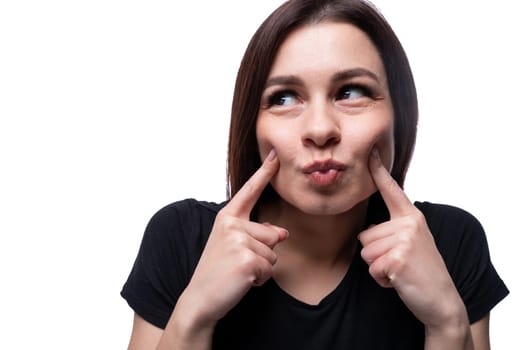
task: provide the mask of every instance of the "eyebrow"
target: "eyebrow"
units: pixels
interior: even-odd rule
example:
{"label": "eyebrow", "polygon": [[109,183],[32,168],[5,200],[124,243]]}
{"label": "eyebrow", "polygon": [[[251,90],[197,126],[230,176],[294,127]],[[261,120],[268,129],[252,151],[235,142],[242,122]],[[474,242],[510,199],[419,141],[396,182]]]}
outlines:
{"label": "eyebrow", "polygon": [[292,75],[287,75],[289,76],[279,76],[270,78],[266,83],[265,88],[266,88],[277,85],[304,85],[303,80],[297,77]]}
{"label": "eyebrow", "polygon": [[374,80],[379,83],[380,80],[376,74],[369,70],[364,68],[355,68],[353,69],[345,70],[337,73],[331,78],[331,82],[334,83],[353,78],[357,77],[361,77],[363,76],[368,77]]}
{"label": "eyebrow", "polygon": [[[379,83],[380,81],[377,75],[371,71],[367,69],[363,68],[354,68],[335,73],[331,78],[331,84],[361,76],[369,77]],[[277,85],[304,85],[303,80],[296,76],[292,75],[285,76],[278,76],[270,78],[266,83],[265,88]]]}

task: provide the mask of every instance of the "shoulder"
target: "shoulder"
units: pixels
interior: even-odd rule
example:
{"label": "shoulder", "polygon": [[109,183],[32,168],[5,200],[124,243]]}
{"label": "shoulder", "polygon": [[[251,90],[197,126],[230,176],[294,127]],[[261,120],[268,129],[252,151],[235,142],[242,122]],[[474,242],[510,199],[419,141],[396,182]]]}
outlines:
{"label": "shoulder", "polygon": [[491,261],[488,244],[484,229],[478,219],[464,209],[448,205],[425,202],[415,202],[416,206],[424,215],[437,247],[440,252],[459,293],[464,301],[471,323],[478,321],[482,318],[502,299],[508,294],[508,290],[504,283],[499,276]]}
{"label": "shoulder", "polygon": [[141,317],[160,328],[164,328],[179,296],[188,284],[209,236],[217,213],[224,204],[185,199],[165,206],[156,212],[147,224],[137,256],[131,272],[122,290],[121,294]]}
{"label": "shoulder", "polygon": [[473,273],[473,270],[484,270],[491,264],[490,261],[489,249],[485,232],[481,224],[475,216],[463,209],[449,205],[431,203],[429,202],[416,202],[415,204],[425,217],[429,229],[434,237],[435,243],[452,275],[453,279],[459,275],[468,275]]}
{"label": "shoulder", "polygon": [[210,216],[215,217],[220,209],[226,204],[226,202],[220,203],[201,201],[191,198],[171,203],[158,210],[153,217],[152,220],[165,220],[176,219],[181,217],[191,217]]}
{"label": "shoulder", "polygon": [[478,219],[469,212],[461,208],[450,205],[427,202],[415,202],[415,206],[422,212],[432,233],[437,242],[448,237],[472,236],[473,235],[484,239],[485,235],[482,225]]}
{"label": "shoulder", "polygon": [[169,276],[172,280],[181,276],[186,280],[191,276],[192,272],[198,261],[210,234],[217,213],[224,204],[200,201],[193,199],[185,199],[165,206],[156,212],[147,224],[136,261],[135,265],[144,270],[149,281],[160,281]]}
{"label": "shoulder", "polygon": [[425,201],[423,202],[415,202],[415,206],[423,213],[428,222],[433,224],[453,222],[455,223],[475,225],[480,225],[480,224],[476,217],[469,212],[461,208],[450,205],[444,204],[438,204]]}
{"label": "shoulder", "polygon": [[150,220],[148,224],[148,228],[160,227],[161,228],[174,228],[174,226],[184,225],[194,226],[198,223],[212,221],[214,220],[218,212],[227,202],[219,203],[201,201],[191,198],[186,200],[177,201],[165,206],[156,212]]}
{"label": "shoulder", "polygon": [[156,212],[147,224],[142,243],[143,246],[153,246],[176,249],[187,248],[200,250],[206,242],[218,212],[226,203],[219,203],[200,201],[192,198],[174,202],[165,206]]}
{"label": "shoulder", "polygon": [[465,262],[465,260],[479,260],[484,254],[488,260],[488,245],[484,229],[479,220],[469,212],[461,208],[449,205],[426,202],[415,202],[416,207],[422,212],[426,220],[428,226],[433,235],[437,247],[445,259],[448,265],[454,263]]}

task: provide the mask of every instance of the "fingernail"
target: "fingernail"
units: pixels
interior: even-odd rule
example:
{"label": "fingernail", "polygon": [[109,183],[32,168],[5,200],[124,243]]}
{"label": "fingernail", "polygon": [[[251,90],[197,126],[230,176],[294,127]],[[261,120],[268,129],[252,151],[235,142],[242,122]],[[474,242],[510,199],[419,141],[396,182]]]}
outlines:
{"label": "fingernail", "polygon": [[289,237],[289,231],[285,229],[281,229],[279,233],[279,241],[281,242],[285,240]]}
{"label": "fingernail", "polygon": [[276,153],[274,149],[272,149],[269,153],[267,157],[267,160],[270,161],[274,160],[276,156]]}

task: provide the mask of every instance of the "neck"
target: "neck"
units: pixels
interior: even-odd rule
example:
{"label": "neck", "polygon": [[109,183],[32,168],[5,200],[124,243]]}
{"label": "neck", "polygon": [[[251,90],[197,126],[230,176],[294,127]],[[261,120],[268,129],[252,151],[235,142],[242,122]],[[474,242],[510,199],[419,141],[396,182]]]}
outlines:
{"label": "neck", "polygon": [[356,242],[356,237],[364,228],[366,221],[368,202],[363,201],[348,211],[337,215],[312,215],[304,213],[282,200],[278,200],[261,207],[259,211],[259,221],[271,223],[286,228],[290,233],[290,237],[276,247],[276,251],[282,255],[294,256],[299,259],[327,266],[343,263],[348,263],[352,257]]}

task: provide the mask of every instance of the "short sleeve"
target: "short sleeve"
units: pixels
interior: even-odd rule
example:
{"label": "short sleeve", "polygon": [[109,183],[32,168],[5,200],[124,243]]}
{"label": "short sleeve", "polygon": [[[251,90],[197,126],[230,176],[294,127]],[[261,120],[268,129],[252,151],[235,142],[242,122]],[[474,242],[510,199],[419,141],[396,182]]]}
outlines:
{"label": "short sleeve", "polygon": [[179,297],[189,282],[209,235],[216,211],[204,207],[194,200],[185,200],[168,205],[157,212],[151,219],[146,227],[139,251],[129,276],[122,289],[121,295],[135,312],[150,323],[164,329]]}
{"label": "short sleeve", "polygon": [[474,323],[484,317],[499,302],[508,295],[509,291],[497,272],[491,261],[489,249],[484,229],[478,220],[469,213],[461,209],[450,206],[433,204],[426,202],[418,205],[424,214],[430,229],[433,234],[438,248],[460,295],[466,307],[470,323]]}

